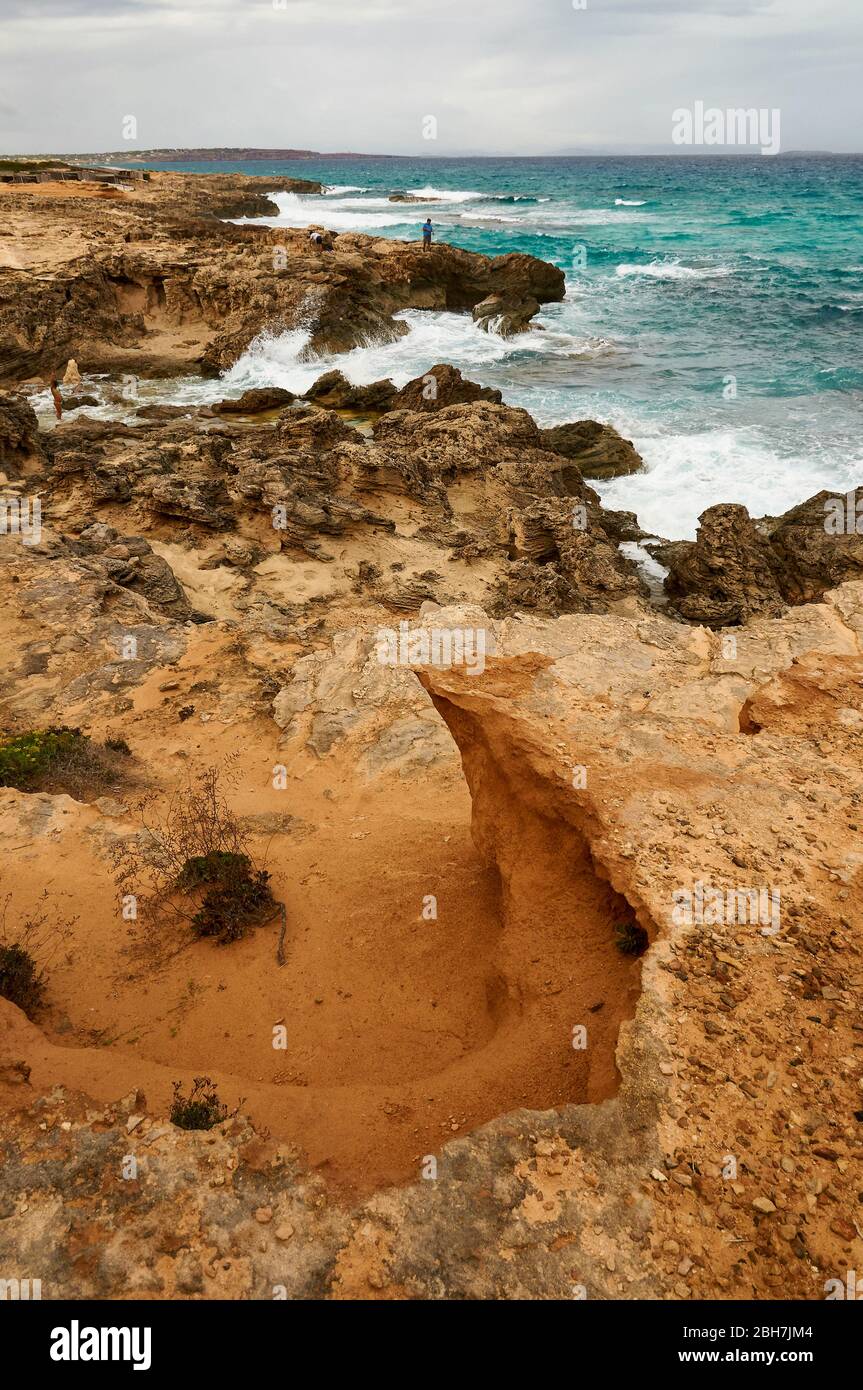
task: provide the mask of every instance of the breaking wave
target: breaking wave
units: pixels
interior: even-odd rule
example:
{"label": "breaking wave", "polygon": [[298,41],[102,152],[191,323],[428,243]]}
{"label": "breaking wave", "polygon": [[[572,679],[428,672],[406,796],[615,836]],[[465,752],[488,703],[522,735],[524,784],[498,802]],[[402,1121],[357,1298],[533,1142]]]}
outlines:
{"label": "breaking wave", "polygon": [[644,264],[622,264],[617,266],[616,273],[618,277],[623,278],[634,276],[648,276],[656,279],[669,280],[691,280],[721,278],[734,274],[733,270],[725,266],[700,268],[685,266],[678,261],[663,262],[655,261]]}

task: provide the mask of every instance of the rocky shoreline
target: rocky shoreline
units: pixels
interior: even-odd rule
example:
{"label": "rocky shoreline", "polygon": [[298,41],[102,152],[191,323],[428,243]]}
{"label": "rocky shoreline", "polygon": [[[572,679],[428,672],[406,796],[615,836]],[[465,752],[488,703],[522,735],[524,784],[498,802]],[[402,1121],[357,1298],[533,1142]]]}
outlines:
{"label": "rocky shoreline", "polygon": [[[223,372],[260,333],[307,328],[309,357],[399,335],[403,308],[468,311],[488,332],[527,333],[540,306],[564,296],[563,273],[527,255],[493,257],[342,233],[322,252],[301,232],[222,221],[265,214],[281,179],[163,174],[123,195],[3,189],[0,294],[0,628],[3,735],[64,726],[128,745],[130,769],[111,796],[0,786],[0,847],[13,922],[50,888],[79,919],[34,1019],[0,997],[0,1256],[48,1285],[43,1297],[462,1298],[823,1298],[825,1282],[863,1259],[859,1202],[863,1084],[859,898],[863,880],[863,525],[825,526],[848,502],[822,493],[778,517],[753,519],[736,504],[708,508],[694,542],[649,541],[633,514],[605,509],[591,483],[643,467],[633,444],[594,420],[547,428],[442,362],[399,389],[389,380],[358,387],[329,370],[302,396],[266,387],[204,407],[129,404],[123,378]],[[275,966],[270,925],[227,947],[185,939],[156,960],[141,956],[116,903],[111,854],[136,836],[135,797],[170,798],[186,773],[218,763],[233,768],[232,797],[286,907],[288,963]],[[702,885],[781,896],[782,921],[684,918],[673,905]],[[236,1112],[205,1135],[168,1123],[172,1082],[207,1071]],[[427,654],[442,634],[471,634],[473,665],[381,660],[381,633]],[[41,428],[29,399],[72,358],[63,419]],[[95,420],[73,406],[100,373],[125,415]],[[621,927],[644,934],[646,955],[618,950]],[[646,581],[645,557],[666,571],[661,593]],[[292,1043],[285,1055],[269,1039],[283,1018]]]}
{"label": "rocky shoreline", "polygon": [[484,304],[484,315],[502,320],[513,332],[525,327],[542,303],[564,297],[564,273],[532,257],[514,254],[491,259],[440,243],[424,254],[421,244],[380,240],[358,234],[340,234],[329,253],[310,246],[308,231],[237,225],[221,219],[278,212],[266,195],[275,188],[320,193],[320,185],[243,176],[170,175],[155,176],[132,191],[94,200],[75,196],[28,198],[28,193],[6,188],[0,206],[6,225],[7,268],[0,289],[0,384],[55,370],[73,356],[83,373],[136,371],[142,375],[171,375],[188,368],[215,374],[233,364],[259,332],[281,332],[312,323],[308,353],[340,352],[369,339],[392,341],[405,329],[392,315],[408,307],[471,311]]}

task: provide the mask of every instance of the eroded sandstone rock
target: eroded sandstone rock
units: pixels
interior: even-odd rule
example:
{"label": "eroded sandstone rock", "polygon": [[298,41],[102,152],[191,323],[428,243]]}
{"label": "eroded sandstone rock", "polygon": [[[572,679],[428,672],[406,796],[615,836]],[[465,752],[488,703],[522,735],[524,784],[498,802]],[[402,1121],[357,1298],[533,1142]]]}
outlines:
{"label": "eroded sandstone rock", "polygon": [[351,384],[339,370],[332,370],[322,375],[304,394],[304,399],[325,408],[365,411],[382,411],[390,409],[397,394],[395,385],[388,379],[359,386]]}
{"label": "eroded sandstone rock", "polygon": [[743,505],[725,504],[709,508],[701,516],[696,542],[678,542],[656,549],[656,556],[670,570],[665,586],[678,612],[686,618],[715,626],[745,621],[753,612],[779,613],[785,605],[815,600],[830,588],[863,574],[863,531],[857,531],[857,516],[846,497],[823,491],[779,517],[753,521]]}
{"label": "eroded sandstone rock", "polygon": [[8,395],[0,395],[0,470],[10,478],[16,478],[26,471],[30,471],[42,461],[42,449],[38,434],[38,423],[35,413],[29,403]]}
{"label": "eroded sandstone rock", "polygon": [[266,412],[280,409],[292,403],[296,398],[295,394],[283,387],[249,388],[236,398],[224,400],[212,407],[214,413],[223,415]]}
{"label": "eroded sandstone rock", "polygon": [[502,393],[492,388],[483,387],[464,378],[458,368],[445,364],[438,364],[419,377],[413,379],[398,391],[389,408],[415,411],[434,410],[457,404],[465,404],[480,400],[502,404]]}
{"label": "eroded sandstone rock", "polygon": [[858,492],[851,491],[850,496],[823,491],[786,512],[772,525],[766,521],[770,543],[779,572],[779,582],[784,596],[791,603],[809,602],[818,599],[826,589],[833,588],[846,581],[863,577],[863,517],[858,510]]}
{"label": "eroded sandstone rock", "polygon": [[505,337],[510,337],[527,330],[533,317],[538,311],[540,306],[538,301],[529,296],[524,297],[504,292],[497,292],[488,296],[473,308],[473,317],[478,326],[489,332],[493,332]]}
{"label": "eroded sandstone rock", "polygon": [[631,474],[643,470],[643,461],[630,441],[626,440],[611,426],[588,420],[584,420],[542,429],[541,434],[545,446],[575,462],[583,476],[589,479],[604,479]]}

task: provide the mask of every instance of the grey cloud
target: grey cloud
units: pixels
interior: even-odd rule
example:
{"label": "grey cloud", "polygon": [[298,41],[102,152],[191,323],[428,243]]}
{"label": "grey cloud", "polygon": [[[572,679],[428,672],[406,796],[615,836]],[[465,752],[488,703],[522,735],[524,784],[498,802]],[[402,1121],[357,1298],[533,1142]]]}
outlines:
{"label": "grey cloud", "polygon": [[[275,11],[270,0],[38,0],[0,0],[9,58],[0,58],[0,89],[15,112],[15,141],[22,152],[123,149],[121,118],[137,115],[140,147],[245,144],[404,153],[544,153],[588,143],[623,149],[669,143],[671,110],[699,98],[717,105],[782,106],[785,144],[853,150],[863,125],[853,62],[863,31],[860,0],[709,0],[587,0],[587,10],[574,11],[569,0],[431,0],[290,0],[285,11]],[[425,114],[437,114],[441,131],[433,149],[420,136]],[[0,118],[0,146],[8,148],[12,134],[4,135]]]}

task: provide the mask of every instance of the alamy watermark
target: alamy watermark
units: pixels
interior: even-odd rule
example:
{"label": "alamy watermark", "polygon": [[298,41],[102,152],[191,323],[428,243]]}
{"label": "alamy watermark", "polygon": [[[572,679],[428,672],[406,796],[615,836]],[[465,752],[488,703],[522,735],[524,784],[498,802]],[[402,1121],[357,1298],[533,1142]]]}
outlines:
{"label": "alamy watermark", "polygon": [[8,534],[21,535],[25,545],[37,545],[41,538],[41,500],[37,497],[26,498],[10,497],[0,497],[0,535]]}
{"label": "alamy watermark", "polygon": [[690,888],[683,887],[673,891],[672,921],[677,925],[760,924],[764,935],[776,935],[780,928],[781,896],[779,888],[760,888],[742,887],[726,889],[716,888],[699,880]]}
{"label": "alamy watermark", "polygon": [[829,535],[854,534],[863,535],[863,490],[858,491],[853,489],[842,497],[836,496],[825,499],[824,504],[825,517],[824,524],[824,531]]}
{"label": "alamy watermark", "polygon": [[779,108],[707,108],[699,99],[692,108],[678,108],[672,114],[672,142],[678,145],[719,146],[746,146],[759,147],[762,155],[777,155],[780,151],[781,112]]}
{"label": "alamy watermark", "polygon": [[433,666],[438,667],[465,666],[469,675],[479,675],[484,671],[488,634],[484,628],[410,628],[406,620],[401,620],[398,630],[380,627],[376,635],[378,661],[381,665],[410,667]]}
{"label": "alamy watermark", "polygon": [[41,1301],[42,1293],[41,1279],[34,1279],[26,1278],[20,1279],[14,1278],[0,1278],[0,1302],[7,1301]]}
{"label": "alamy watermark", "polygon": [[840,1278],[827,1279],[824,1285],[826,1301],[844,1300],[859,1301],[863,1300],[863,1280],[858,1286],[856,1271],[848,1269],[844,1283]]}
{"label": "alamy watermark", "polygon": [[152,1329],[148,1327],[113,1326],[109,1327],[81,1325],[77,1319],[73,1319],[69,1327],[59,1325],[52,1330],[49,1354],[53,1362],[113,1362],[120,1361],[132,1363],[133,1370],[149,1370],[152,1359]]}

